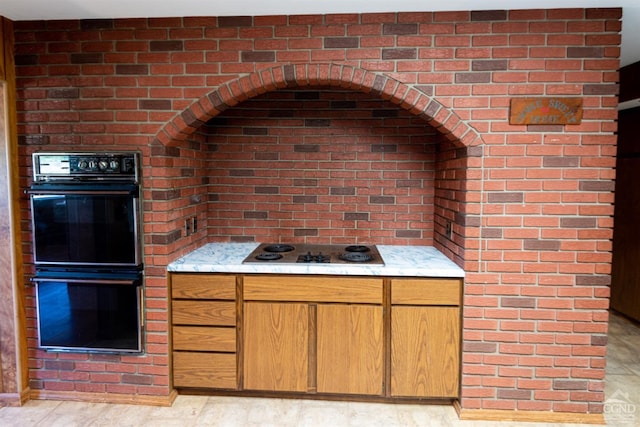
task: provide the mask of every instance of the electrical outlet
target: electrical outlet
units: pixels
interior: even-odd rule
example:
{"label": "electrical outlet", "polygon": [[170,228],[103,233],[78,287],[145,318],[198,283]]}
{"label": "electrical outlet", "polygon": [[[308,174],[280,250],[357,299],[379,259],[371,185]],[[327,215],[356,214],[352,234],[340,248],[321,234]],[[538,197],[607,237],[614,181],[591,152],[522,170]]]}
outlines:
{"label": "electrical outlet", "polygon": [[445,232],[447,238],[451,239],[452,235],[452,225],[451,221],[447,221],[446,223],[446,227]]}
{"label": "electrical outlet", "polygon": [[185,236],[189,236],[191,234],[192,230],[191,221],[190,219],[186,219],[185,222]]}
{"label": "electrical outlet", "polygon": [[192,233],[196,233],[198,229],[198,221],[197,216],[193,216],[191,220],[192,225],[191,230],[192,228]]}

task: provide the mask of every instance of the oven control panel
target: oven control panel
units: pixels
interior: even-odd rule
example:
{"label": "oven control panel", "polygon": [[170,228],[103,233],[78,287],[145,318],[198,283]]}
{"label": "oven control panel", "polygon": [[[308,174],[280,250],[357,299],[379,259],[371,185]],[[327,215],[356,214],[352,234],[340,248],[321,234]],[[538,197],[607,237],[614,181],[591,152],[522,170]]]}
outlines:
{"label": "oven control panel", "polygon": [[47,182],[57,180],[93,179],[98,180],[124,180],[138,182],[138,154],[133,152],[120,152],[116,153],[33,153],[34,182]]}

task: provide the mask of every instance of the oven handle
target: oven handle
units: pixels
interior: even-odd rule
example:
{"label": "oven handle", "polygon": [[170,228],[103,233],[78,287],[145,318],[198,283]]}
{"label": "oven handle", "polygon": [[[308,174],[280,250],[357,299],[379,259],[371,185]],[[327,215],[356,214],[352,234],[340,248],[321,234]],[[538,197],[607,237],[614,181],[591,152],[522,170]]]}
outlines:
{"label": "oven handle", "polygon": [[60,190],[27,190],[27,194],[34,195],[129,195],[133,193],[131,191],[123,190],[94,191]]}
{"label": "oven handle", "polygon": [[100,279],[74,279],[52,278],[42,278],[34,277],[30,279],[33,282],[57,282],[76,283],[99,284],[129,285],[135,285],[137,280],[132,280]]}

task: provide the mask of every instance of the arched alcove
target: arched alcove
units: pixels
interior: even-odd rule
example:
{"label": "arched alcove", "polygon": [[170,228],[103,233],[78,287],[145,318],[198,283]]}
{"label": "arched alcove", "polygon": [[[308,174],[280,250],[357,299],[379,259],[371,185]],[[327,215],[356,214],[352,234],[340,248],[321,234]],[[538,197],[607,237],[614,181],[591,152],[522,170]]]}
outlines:
{"label": "arched alcove", "polygon": [[[345,65],[327,64],[306,64],[277,66],[226,82],[196,101],[165,125],[155,137],[152,162],[162,174],[157,176],[151,171],[152,216],[160,220],[149,220],[148,244],[158,243],[167,256],[163,261],[170,261],[207,241],[225,241],[229,236],[211,236],[205,233],[186,235],[183,225],[189,218],[197,217],[201,226],[206,228],[208,193],[209,178],[205,172],[208,152],[205,129],[208,123],[228,110],[266,94],[286,90],[321,90],[325,88],[363,93],[374,99],[384,100],[390,107],[399,109],[424,121],[426,126],[435,130],[438,135],[438,154],[434,171],[433,244],[455,262],[464,267],[468,236],[478,236],[475,232],[468,233],[466,228],[479,226],[479,221],[468,219],[468,213],[481,211],[467,207],[469,189],[480,189],[479,185],[468,186],[467,179],[480,180],[482,175],[469,173],[469,168],[479,168],[478,160],[481,156],[481,136],[453,111],[428,94],[428,88],[405,84],[389,76]],[[159,266],[164,263],[151,262]]]}

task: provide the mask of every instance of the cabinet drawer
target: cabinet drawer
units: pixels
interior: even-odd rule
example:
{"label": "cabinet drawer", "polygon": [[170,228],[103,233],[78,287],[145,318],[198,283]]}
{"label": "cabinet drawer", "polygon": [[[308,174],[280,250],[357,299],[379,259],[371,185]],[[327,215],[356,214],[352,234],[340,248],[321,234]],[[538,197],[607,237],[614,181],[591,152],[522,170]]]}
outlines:
{"label": "cabinet drawer", "polygon": [[230,352],[236,352],[236,328],[192,326],[173,326],[173,350],[211,351]]}
{"label": "cabinet drawer", "polygon": [[212,299],[235,300],[236,294],[236,277],[232,275],[194,274],[175,273],[171,275],[172,293],[172,298],[195,299]]}
{"label": "cabinet drawer", "polygon": [[270,276],[244,276],[243,282],[244,300],[283,301],[366,303],[381,304],[383,293],[382,278],[346,277],[288,276]]}
{"label": "cabinet drawer", "polygon": [[206,353],[173,352],[173,382],[175,387],[221,388],[230,389],[237,389],[236,358],[235,354],[214,353],[210,354]]}
{"label": "cabinet drawer", "polygon": [[398,305],[460,305],[462,280],[458,279],[393,279],[391,287],[391,303]]}
{"label": "cabinet drawer", "polygon": [[186,301],[178,300],[172,302],[172,309],[173,325],[200,325],[223,326],[236,326],[236,306],[235,302],[218,301]]}

